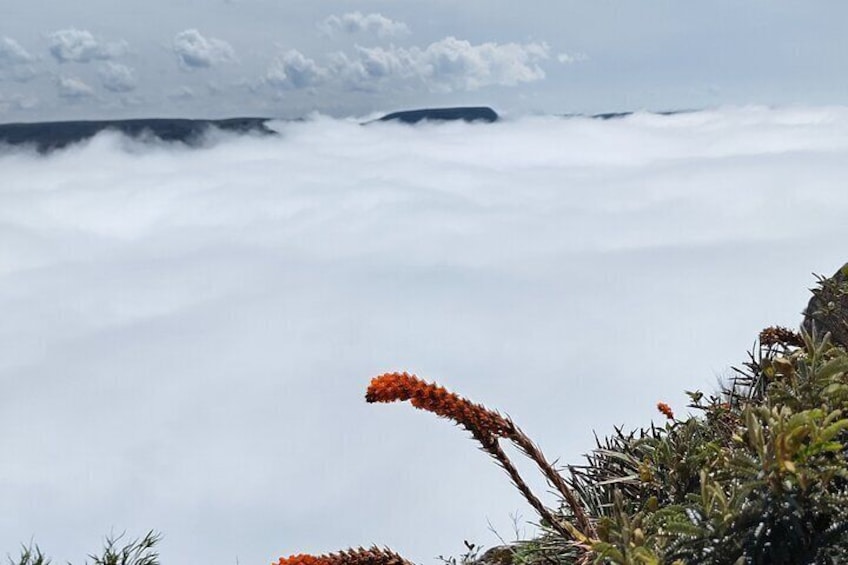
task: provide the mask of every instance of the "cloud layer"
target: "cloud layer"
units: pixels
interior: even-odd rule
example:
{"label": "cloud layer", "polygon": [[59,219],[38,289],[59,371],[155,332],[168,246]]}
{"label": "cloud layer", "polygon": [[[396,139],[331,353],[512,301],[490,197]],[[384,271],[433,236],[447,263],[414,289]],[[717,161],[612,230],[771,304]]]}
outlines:
{"label": "cloud layer", "polygon": [[398,90],[419,89],[437,92],[471,91],[490,86],[509,86],[541,80],[546,76],[540,64],[549,57],[549,47],[542,43],[519,44],[515,43],[500,44],[492,43],[476,44],[448,36],[423,48],[390,46],[363,47],[357,44],[351,53],[341,51],[331,53],[323,65],[293,49],[273,59],[266,72],[265,82],[271,86],[288,89],[308,88],[323,84],[341,93],[349,90],[381,92]]}
{"label": "cloud layer", "polygon": [[[43,119],[68,119],[63,105],[74,102],[74,116],[84,107],[93,115],[118,112],[131,103],[134,113],[155,107],[151,115],[172,114],[175,100],[184,108],[212,107],[215,115],[228,112],[258,113],[254,108],[279,108],[279,100],[285,99],[285,116],[303,115],[320,108],[333,108],[333,113],[366,113],[415,95],[431,100],[441,97],[448,105],[447,94],[471,92],[490,87],[513,87],[546,79],[545,67],[554,60],[571,63],[579,59],[564,52],[554,57],[548,44],[542,41],[523,42],[497,41],[474,42],[451,35],[429,41],[414,37],[407,23],[378,13],[351,12],[330,15],[316,23],[310,50],[270,41],[268,35],[245,43],[254,46],[241,61],[229,40],[205,35],[195,28],[184,29],[167,40],[172,59],[166,67],[160,60],[162,39],[158,38],[160,52],[148,56],[157,37],[154,33],[131,49],[128,40],[107,40],[86,29],[71,27],[43,34],[41,48],[49,57],[34,55],[12,37],[0,37],[0,81],[16,81],[15,89],[4,92],[4,99],[38,100]],[[35,106],[6,103],[0,106],[0,121],[16,121]],[[54,97],[42,95],[52,79],[57,85]],[[315,47],[314,40],[320,35],[328,48]],[[189,96],[174,96],[174,92],[193,93]],[[144,68],[143,76],[135,68]]]}
{"label": "cloud layer", "polygon": [[541,118],[477,125],[370,125],[328,120],[281,124],[279,139],[215,136],[204,150],[133,143],[110,134],[45,158],[7,148],[0,153],[0,367],[0,476],[0,547],[12,549],[32,537],[60,561],[80,562],[108,531],[139,533],[155,527],[167,533],[161,554],[167,561],[266,563],[285,553],[327,551],[350,545],[385,543],[422,564],[462,549],[462,539],[492,545],[487,519],[509,538],[511,511],[533,518],[504,475],[455,427],[403,406],[365,406],[362,396],[370,376],[388,370],[413,370],[510,414],[550,455],[572,463],[593,444],[591,432],[647,423],[660,399],[683,411],[683,389],[709,389],[730,364],[740,363],[761,326],[797,324],[814,272],[829,273],[847,259],[848,108],[769,110],[753,108],[607,121]]}

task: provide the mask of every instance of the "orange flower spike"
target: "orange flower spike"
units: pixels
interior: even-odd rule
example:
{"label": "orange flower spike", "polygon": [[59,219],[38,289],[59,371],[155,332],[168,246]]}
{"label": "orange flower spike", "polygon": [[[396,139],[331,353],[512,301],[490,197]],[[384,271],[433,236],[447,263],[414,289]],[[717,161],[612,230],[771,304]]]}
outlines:
{"label": "orange flower spike", "polygon": [[656,407],[658,411],[665,415],[668,420],[674,420],[674,414],[671,408],[667,403],[659,402]]}
{"label": "orange flower spike", "polygon": [[271,565],[329,565],[326,559],[306,554],[298,554],[285,558],[281,557],[277,563]]}
{"label": "orange flower spike", "polygon": [[511,433],[512,425],[502,417],[480,405],[474,404],[454,393],[450,393],[443,387],[423,381],[414,375],[406,373],[387,373],[374,378],[371,382],[366,394],[366,399],[369,403],[402,401],[409,400],[413,406],[451,420],[463,426],[476,437],[480,438],[492,436],[506,437]]}
{"label": "orange flower spike", "polygon": [[278,563],[271,565],[413,565],[391,550],[374,547],[367,549],[360,548],[317,556],[303,554],[293,555],[287,558],[280,558]]}

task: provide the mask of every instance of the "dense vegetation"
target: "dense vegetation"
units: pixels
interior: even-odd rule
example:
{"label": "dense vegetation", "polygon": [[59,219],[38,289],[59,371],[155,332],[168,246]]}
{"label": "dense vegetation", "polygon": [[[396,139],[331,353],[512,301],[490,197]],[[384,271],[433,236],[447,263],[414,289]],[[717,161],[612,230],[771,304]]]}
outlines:
{"label": "dense vegetation", "polygon": [[[511,419],[407,373],[390,373],[373,378],[366,394],[367,402],[408,401],[414,406],[460,424],[505,472],[539,516],[541,537],[492,550],[480,556],[471,544],[467,556],[445,561],[494,565],[555,565],[601,563],[628,565],[675,564],[834,564],[848,561],[848,278],[848,264],[832,278],[819,278],[799,333],[779,326],[765,329],[746,363],[716,393],[688,392],[692,413],[678,419],[666,404],[657,404],[665,423],[626,433],[620,428],[599,443],[582,464],[558,471]],[[278,565],[410,565],[405,559],[390,550],[373,547],[315,556],[301,554],[279,559]],[[152,533],[121,548],[109,539],[102,555],[92,557],[95,565],[158,565],[158,557],[153,549],[158,537]],[[556,508],[547,508],[530,489],[501,445],[507,441],[536,464],[560,498]],[[46,565],[50,561],[37,549],[24,548],[19,560],[10,559],[11,565]]]}
{"label": "dense vegetation", "polygon": [[[693,414],[677,419],[667,404],[656,405],[666,423],[627,433],[619,429],[598,444],[585,463],[558,473],[514,423],[494,412],[407,374],[385,374],[373,380],[368,392],[369,402],[405,401],[463,425],[506,472],[538,514],[544,533],[540,538],[493,551],[479,559],[472,553],[460,561],[493,563],[566,565],[580,563],[647,564],[823,564],[848,562],[848,335],[848,264],[832,278],[819,278],[799,333],[778,326],[765,329],[759,334],[759,343],[743,367],[716,393],[689,392]],[[545,508],[525,484],[499,445],[500,441],[509,441],[537,464],[561,499],[557,509]],[[282,559],[281,565],[298,562]]]}

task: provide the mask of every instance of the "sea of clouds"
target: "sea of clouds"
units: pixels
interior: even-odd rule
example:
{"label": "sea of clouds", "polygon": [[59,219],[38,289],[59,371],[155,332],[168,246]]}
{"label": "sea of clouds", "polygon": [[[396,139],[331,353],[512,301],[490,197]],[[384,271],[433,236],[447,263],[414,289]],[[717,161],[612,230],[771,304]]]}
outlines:
{"label": "sea of clouds", "polygon": [[406,406],[368,406],[362,398],[370,377],[390,369],[416,372],[511,415],[551,458],[574,463],[593,445],[592,432],[649,424],[660,399],[685,414],[685,389],[710,390],[745,359],[759,329],[772,323],[796,327],[816,273],[830,274],[848,258],[848,107],[821,108],[731,108],[668,116],[641,114],[613,121],[535,117],[507,119],[495,124],[370,124],[317,117],[301,123],[273,123],[279,138],[213,135],[203,148],[129,141],[111,133],[46,156],[9,146],[0,151],[0,550],[14,553],[19,543],[34,540],[58,561],[82,562],[108,532],[140,535],[152,528],[164,532],[163,563],[267,563],[289,553],[330,551],[350,546],[384,544],[421,563],[435,563],[436,555],[461,553],[463,539],[488,546],[498,543],[487,522],[506,538],[513,538],[511,513],[520,513],[519,528],[534,517],[504,475],[461,430]]}

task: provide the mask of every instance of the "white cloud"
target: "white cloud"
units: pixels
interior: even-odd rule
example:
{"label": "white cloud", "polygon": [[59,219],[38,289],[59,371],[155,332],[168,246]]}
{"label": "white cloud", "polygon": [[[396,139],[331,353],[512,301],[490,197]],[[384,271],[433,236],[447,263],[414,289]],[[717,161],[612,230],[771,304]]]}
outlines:
{"label": "white cloud", "polygon": [[119,93],[129,92],[135,89],[137,85],[137,80],[133,69],[124,65],[112,62],[107,62],[99,68],[98,73],[103,87],[112,92]]}
{"label": "white cloud", "polygon": [[472,44],[468,41],[447,37],[424,48],[382,47],[367,47],[357,46],[353,58],[343,54],[336,54],[333,61],[337,75],[356,87],[369,89],[395,81],[399,87],[410,80],[431,90],[459,91],[473,90],[492,85],[509,86],[543,79],[546,73],[538,64],[549,57],[549,47],[543,43],[518,44],[514,43],[499,44],[495,43]]}
{"label": "white cloud", "polygon": [[280,56],[274,58],[269,66],[265,76],[265,82],[277,88],[294,89],[310,88],[319,84],[326,78],[327,72],[312,59],[306,57],[297,50],[291,50]]}
{"label": "white cloud", "polygon": [[205,38],[197,29],[188,29],[177,34],[173,41],[173,49],[182,68],[189,69],[208,68],[224,62],[230,62],[235,60],[235,53],[230,44],[223,40],[215,38]]}
{"label": "white cloud", "polygon": [[324,20],[318,27],[328,35],[335,35],[341,33],[350,34],[369,33],[382,38],[402,36],[410,33],[409,27],[403,22],[390,19],[378,13],[363,14],[357,11],[339,16],[333,15]]}
{"label": "white cloud", "polygon": [[557,55],[557,61],[563,64],[570,64],[574,63],[581,62],[588,60],[588,56],[583,53],[561,53]]}
{"label": "white cloud", "polygon": [[11,38],[3,37],[0,41],[0,81],[7,79],[13,80],[17,82],[27,82],[36,76],[37,72],[35,66],[30,63],[36,62],[36,57],[27,52],[18,42]]}
{"label": "white cloud", "polygon": [[367,406],[361,398],[370,376],[388,370],[413,370],[511,415],[552,457],[571,464],[615,425],[647,425],[659,398],[684,411],[684,389],[712,389],[716,371],[742,361],[759,328],[774,324],[796,326],[815,272],[830,274],[847,259],[848,223],[848,108],[722,110],[666,117],[638,115],[622,120],[527,118],[487,125],[449,124],[421,127],[322,120],[278,125],[280,138],[227,138],[203,150],[127,144],[111,134],[49,157],[0,152],[0,380],[3,384],[0,453],[6,454],[0,486],[0,547],[11,548],[35,535],[59,562],[81,556],[112,526],[136,536],[153,527],[168,534],[162,561],[270,563],[282,554],[332,550],[371,542],[389,545],[418,563],[434,563],[433,555],[461,553],[463,537],[484,545],[497,544],[486,523],[509,532],[511,511],[534,517],[503,475],[460,430],[403,406]]}
{"label": "white cloud", "polygon": [[8,37],[3,37],[0,41],[0,68],[30,63],[35,61],[35,57],[29,53],[17,42],[13,39]]}
{"label": "white cloud", "polygon": [[72,100],[77,100],[87,98],[93,96],[94,92],[92,88],[82,80],[76,77],[68,77],[60,76],[57,80],[58,95],[62,98]]}
{"label": "white cloud", "polygon": [[103,42],[94,37],[89,31],[71,28],[53,32],[49,38],[49,52],[60,63],[74,62],[85,63],[95,60],[102,60],[111,59],[123,55],[127,49],[126,41],[112,42]]}

